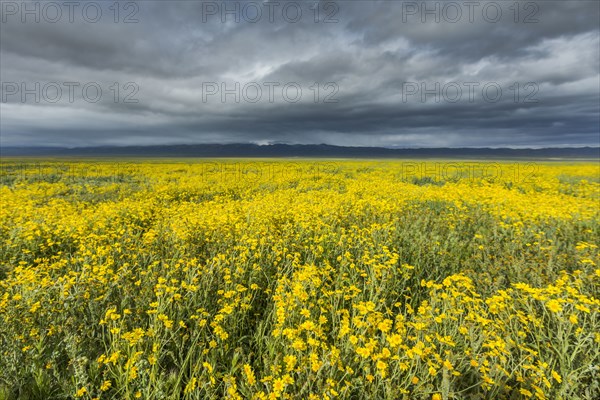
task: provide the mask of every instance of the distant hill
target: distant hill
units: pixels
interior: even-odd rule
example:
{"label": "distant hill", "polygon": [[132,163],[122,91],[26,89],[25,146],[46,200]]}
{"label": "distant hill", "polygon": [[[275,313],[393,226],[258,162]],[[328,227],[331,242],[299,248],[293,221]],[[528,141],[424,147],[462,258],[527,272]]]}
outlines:
{"label": "distant hill", "polygon": [[305,145],[275,144],[266,145],[248,144],[212,144],[141,146],[125,146],[121,147],[113,146],[68,148],[54,147],[0,147],[0,156],[105,157],[193,157],[214,158],[223,157],[282,157],[333,158],[426,158],[497,159],[525,158],[530,159],[600,159],[600,147],[522,149],[502,148],[399,148],[334,146],[325,144]]}

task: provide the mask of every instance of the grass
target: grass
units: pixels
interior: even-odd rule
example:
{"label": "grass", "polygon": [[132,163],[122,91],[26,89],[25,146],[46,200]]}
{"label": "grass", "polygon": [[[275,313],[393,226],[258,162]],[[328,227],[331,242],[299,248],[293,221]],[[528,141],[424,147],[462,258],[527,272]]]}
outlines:
{"label": "grass", "polygon": [[[477,172],[448,180],[440,165],[417,170],[402,161],[267,160],[107,162],[72,160],[63,165],[54,160],[37,160],[35,166],[11,159],[2,165],[0,227],[0,399],[123,399],[315,398],[430,399],[490,399],[503,398],[594,399],[600,395],[600,328],[599,209],[598,164],[578,163],[527,163],[527,174],[516,174],[524,165],[502,161],[494,179]],[[482,172],[490,165],[480,164],[475,169]],[[469,161],[461,169],[475,168]]]}

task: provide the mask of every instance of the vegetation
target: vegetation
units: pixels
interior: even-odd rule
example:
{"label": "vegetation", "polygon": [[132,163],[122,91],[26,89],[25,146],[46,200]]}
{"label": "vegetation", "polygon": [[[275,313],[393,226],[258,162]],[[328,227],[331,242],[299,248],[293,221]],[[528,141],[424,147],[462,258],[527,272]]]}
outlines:
{"label": "vegetation", "polygon": [[0,244],[0,399],[437,399],[600,399],[600,250],[600,166],[589,163],[464,163],[380,161],[194,161],[176,162],[2,162]]}

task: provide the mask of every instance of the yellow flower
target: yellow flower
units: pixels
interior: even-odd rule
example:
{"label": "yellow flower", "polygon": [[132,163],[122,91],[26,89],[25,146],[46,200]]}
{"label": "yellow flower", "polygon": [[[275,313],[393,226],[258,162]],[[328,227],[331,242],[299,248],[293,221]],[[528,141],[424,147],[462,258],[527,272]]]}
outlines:
{"label": "yellow flower", "polygon": [[243,369],[244,367],[244,372],[246,376],[246,379],[249,385],[253,385],[256,383],[256,379],[253,371],[250,365],[248,364],[244,364]]}
{"label": "yellow flower", "polygon": [[574,325],[578,323],[578,318],[576,314],[571,314],[569,317],[569,321]]}
{"label": "yellow flower", "polygon": [[122,335],[123,339],[127,340],[128,341],[130,346],[134,346],[136,344],[140,341],[141,341],[145,334],[144,330],[140,328],[137,328],[130,332],[127,332]]}
{"label": "yellow flower", "polygon": [[302,351],[306,349],[306,344],[302,339],[298,338],[292,343],[292,348],[296,350]]}
{"label": "yellow flower", "polygon": [[273,390],[276,392],[281,392],[284,390],[285,386],[283,379],[279,378],[280,379],[275,379],[273,383]]}
{"label": "yellow flower", "polygon": [[563,382],[561,377],[556,371],[552,370],[551,374],[554,379],[559,383]]}
{"label": "yellow flower", "polygon": [[30,312],[33,313],[34,313],[41,307],[41,303],[39,301],[35,303],[30,307]]}
{"label": "yellow flower", "polygon": [[385,333],[386,333],[391,329],[393,321],[389,319],[386,319],[384,320],[378,324],[378,329]]}
{"label": "yellow flower", "polygon": [[356,353],[364,358],[368,358],[371,354],[371,349],[368,347],[360,347],[356,349]]}
{"label": "yellow flower", "polygon": [[447,360],[446,359],[443,363],[444,367],[448,370],[450,371],[454,369],[454,368],[451,362]]}
{"label": "yellow flower", "polygon": [[398,334],[392,334],[387,337],[388,344],[389,343],[392,348],[396,348],[402,344],[402,336]]}
{"label": "yellow flower", "polygon": [[529,390],[522,388],[519,391],[521,394],[529,398],[533,396],[532,392],[529,391]]}
{"label": "yellow flower", "polygon": [[310,359],[312,372],[318,372],[322,365],[322,363],[319,359],[318,355],[316,353],[312,352],[309,357]]}
{"label": "yellow flower", "polygon": [[562,306],[560,304],[557,300],[549,300],[546,305],[549,310],[555,313],[557,313],[561,311],[562,310]]}
{"label": "yellow flower", "polygon": [[286,364],[286,368],[288,372],[292,371],[293,370],[295,366],[297,361],[297,357],[294,355],[288,355],[284,357],[284,361]]}
{"label": "yellow flower", "polygon": [[115,366],[121,354],[121,352],[119,351],[114,352],[109,358],[107,358],[105,362],[106,364],[111,363]]}
{"label": "yellow flower", "polygon": [[578,310],[589,314],[590,313],[590,309],[586,306],[582,304],[575,304],[575,308]]}
{"label": "yellow flower", "polygon": [[197,378],[193,377],[188,381],[184,390],[184,394],[188,394],[192,392],[196,389]]}
{"label": "yellow flower", "polygon": [[205,362],[204,361],[203,366],[207,371],[208,369],[208,371],[210,375],[213,371],[213,368],[211,364],[207,362]]}
{"label": "yellow flower", "polygon": [[164,324],[165,328],[169,329],[172,328],[173,324],[173,320],[172,322],[165,314],[160,314],[159,313],[158,318]]}

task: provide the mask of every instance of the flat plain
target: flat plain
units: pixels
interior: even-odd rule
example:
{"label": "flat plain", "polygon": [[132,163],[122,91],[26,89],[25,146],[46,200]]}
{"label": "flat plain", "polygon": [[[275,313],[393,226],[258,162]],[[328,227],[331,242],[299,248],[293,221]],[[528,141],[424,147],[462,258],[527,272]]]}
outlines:
{"label": "flat plain", "polygon": [[0,180],[0,399],[445,399],[600,399],[600,206],[600,166],[593,162],[515,162],[352,160],[27,160],[3,159]]}

